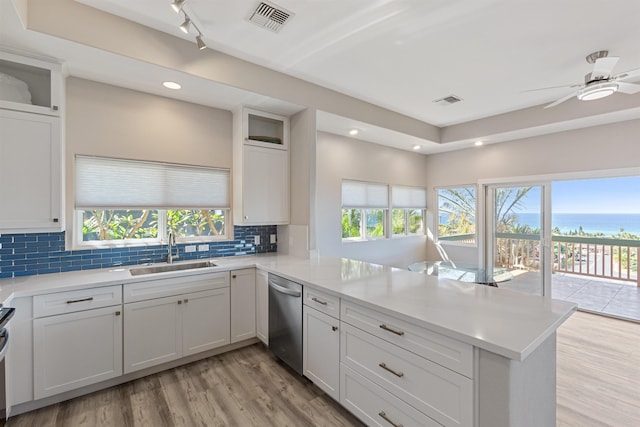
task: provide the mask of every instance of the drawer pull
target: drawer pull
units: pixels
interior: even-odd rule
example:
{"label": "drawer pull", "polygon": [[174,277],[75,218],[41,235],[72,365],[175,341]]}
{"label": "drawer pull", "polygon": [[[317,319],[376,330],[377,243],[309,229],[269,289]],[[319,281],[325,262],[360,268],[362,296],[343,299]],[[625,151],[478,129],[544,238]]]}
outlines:
{"label": "drawer pull", "polygon": [[92,301],[95,298],[91,297],[89,297],[87,298],[80,299],[74,300],[69,300],[65,302],[68,304],[70,304],[84,302]]}
{"label": "drawer pull", "polygon": [[379,327],[382,329],[395,334],[399,336],[403,336],[404,335],[404,331],[401,331],[395,330],[389,327],[385,324],[381,324]]}
{"label": "drawer pull", "polygon": [[336,326],[332,326],[332,331],[337,331],[338,329],[338,327]]}
{"label": "drawer pull", "polygon": [[379,364],[379,368],[380,367],[389,372],[400,378],[404,377],[404,373],[400,371],[395,370],[388,367],[387,366],[384,362],[383,362]]}
{"label": "drawer pull", "polygon": [[179,304],[182,304],[183,301],[182,300],[178,300],[177,303],[177,304],[181,305]]}
{"label": "drawer pull", "polygon": [[121,314],[121,312],[120,311],[116,311],[115,314],[116,316],[120,316]]}
{"label": "drawer pull", "polygon": [[315,302],[319,304],[327,306],[325,305],[329,304],[325,301],[319,300],[318,298],[314,297],[310,298]]}
{"label": "drawer pull", "polygon": [[380,411],[378,415],[394,427],[403,427],[403,425],[398,423],[393,422],[391,419],[389,419],[384,411]]}
{"label": "drawer pull", "polygon": [[184,299],[184,303],[188,303],[189,300],[188,299]]}

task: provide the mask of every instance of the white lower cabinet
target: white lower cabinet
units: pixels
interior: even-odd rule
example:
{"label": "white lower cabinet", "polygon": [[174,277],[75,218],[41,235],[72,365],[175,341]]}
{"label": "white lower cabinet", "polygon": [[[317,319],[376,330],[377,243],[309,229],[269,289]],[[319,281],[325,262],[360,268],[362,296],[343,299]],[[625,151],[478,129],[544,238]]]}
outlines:
{"label": "white lower cabinet", "polygon": [[341,365],[341,378],[340,387],[341,393],[340,404],[370,426],[391,427],[397,426],[410,427],[437,427],[441,425],[387,391],[368,380],[363,376],[346,366]]}
{"label": "white lower cabinet", "polygon": [[264,344],[269,345],[269,300],[268,277],[268,273],[258,269],[256,272],[256,335]]}
{"label": "white lower cabinet", "polygon": [[39,399],[102,381],[122,375],[122,320],[121,305],[89,310],[66,314],[34,319],[34,398]]}
{"label": "white lower cabinet", "polygon": [[256,307],[255,268],[244,269],[231,271],[231,342],[234,343],[256,336]]}
{"label": "white lower cabinet", "polygon": [[229,287],[128,303],[124,305],[125,324],[124,329],[124,372],[129,373],[224,345],[230,343],[229,328]]}
{"label": "white lower cabinet", "polygon": [[340,341],[339,320],[306,305],[303,308],[303,374],[321,389],[336,401],[340,401]]}

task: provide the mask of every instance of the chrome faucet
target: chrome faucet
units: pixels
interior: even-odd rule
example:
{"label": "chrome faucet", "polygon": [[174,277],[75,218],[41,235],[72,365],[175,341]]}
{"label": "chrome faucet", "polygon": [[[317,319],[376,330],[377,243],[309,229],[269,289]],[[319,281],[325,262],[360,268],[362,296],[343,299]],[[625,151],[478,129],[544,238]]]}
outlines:
{"label": "chrome faucet", "polygon": [[[173,248],[176,244],[174,232],[170,231],[168,237],[168,248],[167,263],[170,264],[173,262]],[[178,258],[177,254],[175,258]]]}

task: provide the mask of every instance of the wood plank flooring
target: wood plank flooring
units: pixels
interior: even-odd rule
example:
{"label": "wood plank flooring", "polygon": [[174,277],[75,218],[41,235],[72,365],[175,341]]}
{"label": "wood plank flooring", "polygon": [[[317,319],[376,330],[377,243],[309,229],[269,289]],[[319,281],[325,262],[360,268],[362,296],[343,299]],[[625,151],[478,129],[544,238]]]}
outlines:
{"label": "wood plank flooring", "polygon": [[306,379],[295,374],[275,359],[261,343],[163,372],[111,388],[10,418],[6,427],[85,426],[147,426],[151,427],[170,426],[289,426],[293,427],[314,426],[364,426],[358,420]]}
{"label": "wood plank flooring", "polygon": [[[296,375],[277,361],[261,343],[154,375],[75,399],[10,418],[7,427],[38,426],[147,426],[151,427],[172,426],[363,426],[359,421],[307,380]],[[640,425],[640,324],[579,312],[573,315],[558,331],[557,380],[557,427],[632,427]]]}
{"label": "wood plank flooring", "polygon": [[558,329],[557,345],[557,427],[634,427],[640,425],[640,324],[582,312],[577,312]]}

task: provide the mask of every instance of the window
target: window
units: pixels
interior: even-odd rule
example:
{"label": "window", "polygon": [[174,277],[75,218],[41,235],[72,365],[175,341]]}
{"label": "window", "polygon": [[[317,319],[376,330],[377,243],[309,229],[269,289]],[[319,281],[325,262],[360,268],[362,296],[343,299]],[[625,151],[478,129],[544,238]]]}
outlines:
{"label": "window", "polygon": [[193,241],[204,240],[227,239],[227,221],[229,206],[229,170],[160,163],[91,157],[76,156],[76,218],[74,228],[77,245],[136,244],[164,241],[171,230],[178,239]]}
{"label": "window", "polygon": [[426,192],[425,188],[401,186],[392,186],[392,232],[393,236],[415,235],[425,235],[424,214],[426,207]]}
{"label": "window", "polygon": [[454,241],[462,243],[475,243],[476,239],[476,190],[475,186],[463,186],[455,187],[441,188],[437,190],[438,196],[438,239],[441,241]]}
{"label": "window", "polygon": [[388,186],[383,184],[371,183],[356,181],[349,181],[345,180],[342,184],[342,238],[346,240],[362,240],[382,238],[386,238],[386,220],[388,208]]}

